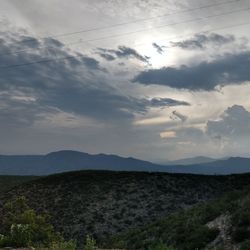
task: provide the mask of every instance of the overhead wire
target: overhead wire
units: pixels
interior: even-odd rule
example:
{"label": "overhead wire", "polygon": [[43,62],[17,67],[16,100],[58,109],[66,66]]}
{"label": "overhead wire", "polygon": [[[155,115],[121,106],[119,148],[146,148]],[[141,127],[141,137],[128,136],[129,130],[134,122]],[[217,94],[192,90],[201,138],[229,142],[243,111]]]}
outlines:
{"label": "overhead wire", "polygon": [[[109,35],[91,39],[83,40],[81,39],[75,42],[65,43],[66,44],[63,43],[64,46],[69,46],[84,43],[88,43],[101,40],[111,39],[129,35],[131,35],[143,32],[157,29],[161,29],[172,26],[189,23],[196,21],[217,17],[224,16],[236,13],[243,12],[250,10],[250,6],[249,8],[240,9],[222,13],[210,15],[205,17],[200,17],[182,21],[180,22],[170,23],[162,25],[152,27],[124,33]],[[26,48],[28,49],[19,50],[17,51],[0,54],[0,56],[3,56],[15,54],[24,53],[28,51],[34,51],[34,49],[32,48]],[[54,46],[38,46],[39,49],[45,48],[49,49],[50,48],[57,48]]]}
{"label": "overhead wire", "polygon": [[[69,36],[78,34],[83,33],[91,32],[93,31],[97,31],[114,28],[116,27],[123,26],[136,23],[143,22],[160,18],[174,15],[179,14],[186,13],[198,10],[205,9],[212,7],[219,6],[236,3],[237,3],[243,0],[229,0],[231,1],[227,1],[205,5],[193,8],[189,8],[182,10],[155,16],[151,17],[138,19],[131,21],[118,23],[101,27],[97,27],[93,28],[79,30],[71,32],[64,33],[50,36],[49,37],[54,38]],[[33,39],[28,39],[20,41],[20,43],[24,43],[29,42],[36,41],[36,39],[31,38]],[[38,37],[41,39],[45,38],[49,36],[45,36],[43,37]]]}
{"label": "overhead wire", "polygon": [[[46,58],[36,61],[20,64],[9,65],[5,66],[0,66],[0,70],[3,70],[15,68],[32,65],[36,64],[47,63],[53,62],[56,61],[66,60],[83,57],[85,56],[81,54],[82,55],[74,55],[65,57],[55,58]],[[234,27],[242,26],[246,25],[250,25],[250,21],[249,21],[247,22],[246,22],[229,26],[227,26],[219,28],[212,29],[202,32],[211,32],[213,31],[226,29]],[[175,46],[171,46],[168,48],[173,47]],[[193,34],[197,34],[199,33],[195,33]]]}
{"label": "overhead wire", "polygon": [[[136,33],[157,28],[165,28],[166,26],[170,26],[185,23],[192,22],[198,20],[208,19],[209,18],[223,16],[235,13],[246,11],[250,9],[250,7],[246,8],[218,14],[208,16],[204,17],[200,17],[176,23],[172,23],[164,25],[154,27],[154,28],[145,29],[137,31],[129,32],[121,34],[118,34],[110,36],[100,37],[98,38],[81,41],[76,42],[68,44],[63,44],[67,46],[75,44],[84,43],[106,39]],[[0,66],[0,70],[14,68],[25,66],[42,63],[48,63],[54,61],[63,60],[67,60],[80,57],[84,55],[71,55],[69,56],[62,57],[56,58],[44,58],[40,60],[23,63],[19,64],[15,64]],[[227,29],[228,28],[237,27],[250,24],[250,20],[249,22],[245,22],[237,24],[225,26],[223,27],[211,29],[204,31],[198,33],[198,32],[189,35],[191,36],[192,35],[219,30]],[[57,47],[51,46],[44,46],[44,48],[55,48]],[[22,51],[11,53],[10,54],[20,53],[28,50],[22,50]],[[168,38],[168,40],[170,39],[174,39],[179,38],[184,36],[178,36],[178,37],[172,38]],[[141,44],[143,43],[139,44],[135,44],[135,46],[143,45]],[[166,48],[175,47],[173,46],[169,46]],[[28,49],[33,51],[35,49]],[[188,35],[184,35],[185,37]],[[242,0],[237,0],[240,1]],[[165,40],[160,40],[163,41]]]}

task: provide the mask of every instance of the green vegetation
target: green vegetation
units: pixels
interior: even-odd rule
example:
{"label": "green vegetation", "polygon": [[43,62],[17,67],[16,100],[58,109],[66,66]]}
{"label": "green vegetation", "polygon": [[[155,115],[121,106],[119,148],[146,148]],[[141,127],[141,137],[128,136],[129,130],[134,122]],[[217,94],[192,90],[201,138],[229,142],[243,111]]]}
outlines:
{"label": "green vegetation", "polygon": [[[40,250],[89,250],[96,249],[97,245],[107,249],[123,249],[174,250],[211,249],[215,250],[234,249],[226,247],[224,243],[239,246],[241,250],[249,249],[250,231],[250,190],[247,186],[250,181],[250,175],[212,176],[179,175],[158,173],[142,173],[91,171],[81,171],[44,177],[14,187],[5,192],[0,193],[0,245],[5,246],[32,246]],[[220,223],[224,223],[225,232],[219,227]],[[27,197],[27,202],[23,202],[20,196]],[[86,235],[95,236],[93,238]],[[224,241],[229,238],[229,242]],[[50,216],[45,215],[47,212]]]}
{"label": "green vegetation", "polygon": [[97,249],[96,243],[95,239],[91,237],[88,235],[87,236],[85,241],[84,250],[92,250]]}
{"label": "green vegetation", "polygon": [[29,176],[0,176],[0,194],[2,191],[2,193],[7,191],[19,185],[29,181],[37,179],[39,177]]}
{"label": "green vegetation", "polygon": [[95,171],[80,171],[54,175],[44,177],[19,185],[4,193],[0,193],[0,213],[4,203],[10,199],[14,199],[20,196],[26,197],[30,205],[36,212],[43,213],[48,213],[51,217],[51,222],[55,229],[63,234],[66,239],[76,239],[81,245],[87,235],[93,235],[99,245],[112,234],[116,234],[125,232],[129,229],[144,226],[154,222],[159,218],[163,218],[181,209],[190,207],[222,196],[224,193],[239,189],[250,182],[250,175],[216,176],[207,176],[175,174],[159,173],[125,172]]}
{"label": "green vegetation", "polygon": [[175,248],[171,247],[170,247],[165,244],[160,240],[160,241],[153,245],[149,247],[149,250],[176,250]]}
{"label": "green vegetation", "polygon": [[240,250],[249,250],[250,248],[250,240],[247,240],[243,242],[240,248]]}
{"label": "green vegetation", "polygon": [[29,207],[24,197],[21,197],[5,204],[2,213],[0,220],[0,247],[36,247],[40,249],[63,250],[72,250],[76,248],[76,245],[73,241],[65,242],[62,236],[54,230],[52,226],[48,222],[48,216],[44,215],[37,215],[34,210]]}
{"label": "green vegetation", "polygon": [[166,249],[162,247],[154,247],[158,245],[158,241],[162,241],[162,245],[175,247],[178,249],[189,250],[198,249],[202,249],[209,243],[215,239],[218,234],[218,229],[210,229],[206,226],[203,225],[204,219],[203,214],[197,214],[192,210],[190,211],[183,211],[179,213],[173,215],[160,222],[155,223],[138,230],[132,230],[124,235],[118,236],[111,239],[112,245],[110,246],[114,247],[132,249]]}
{"label": "green vegetation", "polygon": [[[76,250],[77,248],[76,242],[72,240],[66,242],[63,237],[59,233],[55,231],[53,227],[49,222],[49,215],[37,215],[34,210],[27,205],[27,201],[24,197],[20,197],[12,201],[6,203],[2,211],[2,215],[0,219],[0,248],[7,247],[15,248],[26,247],[30,247],[34,248],[38,250]],[[85,250],[92,250],[97,249],[96,242],[93,238],[87,235],[85,242],[85,244],[82,249]]]}
{"label": "green vegetation", "polygon": [[[241,250],[250,249],[250,186],[242,191],[236,191],[228,194],[222,198],[204,205],[200,205],[190,209],[181,211],[171,215],[162,220],[141,228],[128,231],[127,233],[115,236],[108,240],[106,247],[113,247],[131,249],[170,249],[166,246],[171,246],[175,249],[182,250],[205,249],[220,233],[220,230],[215,227],[208,227],[208,223],[211,222],[222,215],[228,215],[229,221],[228,232],[230,239],[230,244],[233,245],[240,244]],[[224,248],[223,244],[218,246]]]}
{"label": "green vegetation", "polygon": [[246,245],[250,246],[250,199],[250,195],[246,196],[248,197],[245,197],[239,201],[239,205],[237,209],[232,215],[232,223],[234,226],[232,231],[232,235],[235,242],[237,242],[237,243],[246,241],[244,249],[246,248]]}

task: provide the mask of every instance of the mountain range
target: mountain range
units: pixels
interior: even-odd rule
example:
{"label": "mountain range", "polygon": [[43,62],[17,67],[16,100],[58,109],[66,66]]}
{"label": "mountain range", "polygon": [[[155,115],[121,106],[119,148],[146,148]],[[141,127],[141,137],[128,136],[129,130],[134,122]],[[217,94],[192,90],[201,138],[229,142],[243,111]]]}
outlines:
{"label": "mountain range", "polygon": [[56,173],[66,172],[80,170],[101,170],[124,171],[134,171],[157,172],[183,173],[202,174],[216,174],[220,175],[236,173],[243,173],[250,172],[250,158],[234,157],[219,160],[203,157],[198,157],[186,159],[170,162],[169,164],[163,165],[158,164],[129,157],[127,158],[115,155],[100,154],[94,155],[77,151],[66,150],[62,151],[54,152],[44,155],[0,155],[0,175],[48,175]]}
{"label": "mountain range", "polygon": [[218,160],[213,158],[202,156],[198,156],[196,157],[188,158],[178,159],[178,160],[162,162],[161,165],[191,165],[196,164],[207,163],[212,162]]}

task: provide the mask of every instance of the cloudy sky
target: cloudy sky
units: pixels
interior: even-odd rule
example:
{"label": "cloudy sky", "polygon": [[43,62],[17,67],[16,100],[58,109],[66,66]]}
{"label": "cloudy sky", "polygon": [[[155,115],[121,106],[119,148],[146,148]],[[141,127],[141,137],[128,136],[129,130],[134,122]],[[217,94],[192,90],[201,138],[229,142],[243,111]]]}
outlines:
{"label": "cloudy sky", "polygon": [[157,162],[201,155],[216,157],[233,156],[250,156],[250,46],[249,42],[250,4],[248,0],[187,0],[183,1],[169,0],[77,0],[73,1],[61,0],[0,0],[0,154],[28,154],[43,153],[64,149],[71,149],[94,153],[109,153],[135,157]]}

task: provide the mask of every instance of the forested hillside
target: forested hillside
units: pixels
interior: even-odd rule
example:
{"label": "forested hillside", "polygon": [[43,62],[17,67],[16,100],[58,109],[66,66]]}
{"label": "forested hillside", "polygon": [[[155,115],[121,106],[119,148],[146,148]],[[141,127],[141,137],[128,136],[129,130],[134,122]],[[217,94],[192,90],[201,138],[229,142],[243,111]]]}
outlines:
{"label": "forested hillside", "polygon": [[196,206],[187,210],[182,210],[156,222],[140,228],[132,230],[108,240],[106,244],[107,247],[113,247],[129,249],[178,249],[182,250],[205,249],[221,249],[230,250],[235,249],[246,250],[250,250],[250,186],[242,190],[231,192],[219,199],[203,205]]}
{"label": "forested hillside", "polygon": [[186,209],[200,203],[204,203],[210,200],[220,197],[225,193],[240,189],[249,183],[250,179],[250,175],[216,176],[202,176],[159,173],[90,171],[82,171],[49,176],[41,178],[19,186],[7,192],[1,193],[0,198],[1,204],[16,197],[25,196],[29,205],[39,213],[48,213],[51,217],[51,222],[57,231],[61,232],[66,239],[76,239],[81,245],[87,235],[91,235],[96,239],[98,243],[102,243],[113,235],[123,233],[130,229],[147,225],[167,216],[181,209]]}

